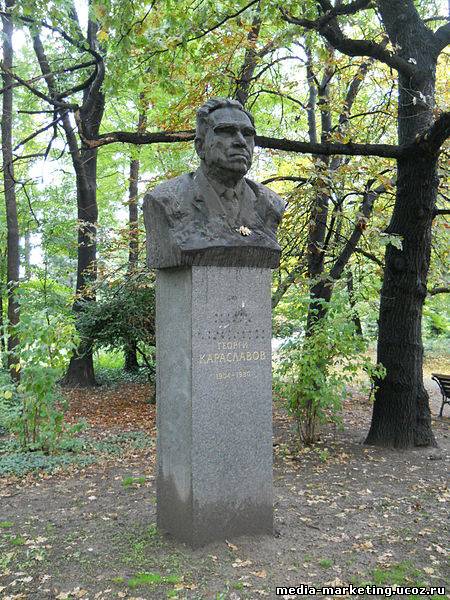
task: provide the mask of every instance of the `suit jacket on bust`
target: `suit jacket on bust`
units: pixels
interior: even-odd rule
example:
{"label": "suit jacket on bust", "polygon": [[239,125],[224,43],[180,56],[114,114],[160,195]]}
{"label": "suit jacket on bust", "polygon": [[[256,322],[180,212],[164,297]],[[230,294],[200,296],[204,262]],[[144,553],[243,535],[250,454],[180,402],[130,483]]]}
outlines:
{"label": "suit jacket on bust", "polygon": [[281,251],[276,239],[276,230],[284,210],[284,201],[267,187],[244,178],[233,188],[228,188],[208,179],[200,167],[195,173],[188,173],[162,183],[145,195],[143,210],[147,232],[148,260],[150,268],[162,268],[193,265],[200,265],[274,267],[278,266]]}

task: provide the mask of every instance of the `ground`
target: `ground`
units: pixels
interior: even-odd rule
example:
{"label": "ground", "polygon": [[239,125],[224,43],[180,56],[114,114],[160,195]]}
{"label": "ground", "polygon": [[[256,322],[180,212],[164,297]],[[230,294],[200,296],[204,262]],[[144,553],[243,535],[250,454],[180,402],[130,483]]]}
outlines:
{"label": "ground", "polygon": [[[449,443],[448,418],[438,419],[439,395],[430,378],[426,379],[432,391],[433,424],[439,448],[403,452],[367,447],[361,443],[369,427],[371,404],[354,390],[344,405],[344,429],[326,427],[317,448],[296,451],[293,424],[280,407],[276,408],[274,436],[275,536],[237,538],[196,550],[160,536],[155,527],[154,445],[140,450],[132,447],[123,455],[110,457],[95,465],[38,477],[0,479],[0,599],[80,599],[208,599],[224,600],[276,598],[276,586],[375,585],[446,586],[450,593],[450,582],[445,580],[445,548],[449,493],[446,476]],[[110,389],[69,392],[72,421],[83,415],[91,425],[90,435],[102,439],[117,431],[143,429],[154,437],[154,407],[147,402],[152,393],[147,385],[129,384]],[[410,593],[409,598],[427,597]]]}

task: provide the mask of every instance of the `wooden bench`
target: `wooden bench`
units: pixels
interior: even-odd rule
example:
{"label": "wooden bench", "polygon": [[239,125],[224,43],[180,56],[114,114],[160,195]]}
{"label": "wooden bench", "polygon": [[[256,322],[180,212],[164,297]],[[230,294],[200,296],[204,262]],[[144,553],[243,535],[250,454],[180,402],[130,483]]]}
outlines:
{"label": "wooden bench", "polygon": [[443,398],[441,407],[439,417],[442,417],[444,405],[446,404],[450,404],[450,375],[446,375],[442,374],[432,373],[432,379],[438,383]]}

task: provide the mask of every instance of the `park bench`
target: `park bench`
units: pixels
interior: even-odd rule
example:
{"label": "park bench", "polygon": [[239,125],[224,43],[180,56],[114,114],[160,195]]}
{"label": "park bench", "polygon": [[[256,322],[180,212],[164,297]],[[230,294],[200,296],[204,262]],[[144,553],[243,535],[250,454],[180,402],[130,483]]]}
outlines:
{"label": "park bench", "polygon": [[439,417],[442,417],[444,405],[446,404],[450,404],[450,375],[446,375],[434,373],[432,373],[432,379],[437,382],[441,391],[442,395],[442,403],[439,415]]}

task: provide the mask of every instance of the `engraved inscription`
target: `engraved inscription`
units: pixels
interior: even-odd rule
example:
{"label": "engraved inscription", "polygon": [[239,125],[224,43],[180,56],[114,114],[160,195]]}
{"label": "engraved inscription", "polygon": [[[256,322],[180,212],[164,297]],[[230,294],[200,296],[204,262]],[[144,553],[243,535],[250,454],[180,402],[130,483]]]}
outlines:
{"label": "engraved inscription", "polygon": [[227,371],[225,372],[220,372],[216,373],[216,380],[237,379],[246,378],[251,376],[251,371]]}
{"label": "engraved inscription", "polygon": [[199,364],[233,363],[236,362],[248,362],[262,360],[266,360],[266,352],[264,351],[254,350],[256,351],[226,352],[227,353],[221,352],[200,354],[199,360]]}
{"label": "engraved inscription", "polygon": [[270,365],[270,331],[261,325],[259,317],[256,321],[254,316],[243,301],[239,307],[231,307],[227,310],[214,312],[207,320],[210,328],[204,329],[198,326],[193,334],[205,343],[201,351],[196,355],[195,360],[202,372],[207,373],[217,381],[228,382],[249,379],[257,376],[258,370],[256,366],[262,362]]}

